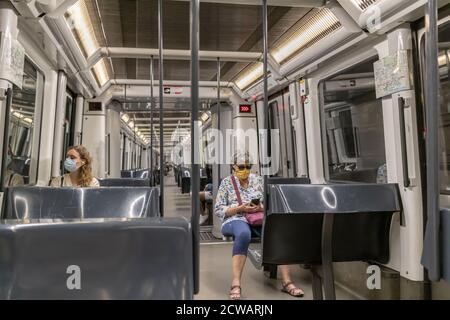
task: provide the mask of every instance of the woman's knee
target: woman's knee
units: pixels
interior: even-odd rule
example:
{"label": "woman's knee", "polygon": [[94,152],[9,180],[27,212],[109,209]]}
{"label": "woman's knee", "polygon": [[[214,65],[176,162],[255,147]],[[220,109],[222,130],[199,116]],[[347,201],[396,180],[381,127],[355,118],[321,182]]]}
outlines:
{"label": "woman's knee", "polygon": [[235,235],[235,241],[239,242],[243,244],[250,243],[251,237],[251,233],[250,229],[240,229],[242,230],[238,230]]}

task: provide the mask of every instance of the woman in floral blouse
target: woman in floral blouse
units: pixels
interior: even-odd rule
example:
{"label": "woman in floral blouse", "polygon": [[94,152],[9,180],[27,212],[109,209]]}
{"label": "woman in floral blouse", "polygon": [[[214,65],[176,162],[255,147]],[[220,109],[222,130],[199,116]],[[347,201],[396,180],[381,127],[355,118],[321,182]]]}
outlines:
{"label": "woman in floral blouse", "polygon": [[[215,206],[215,214],[223,221],[222,226],[222,235],[234,237],[232,262],[233,270],[233,278],[231,288],[229,295],[230,299],[238,301],[241,297],[241,276],[247,257],[247,252],[250,242],[252,234],[259,236],[261,233],[261,228],[256,228],[249,225],[244,215],[247,213],[252,213],[259,212],[264,210],[261,201],[258,206],[251,203],[252,199],[263,199],[263,180],[261,176],[250,173],[251,167],[249,154],[234,155],[234,164],[232,168],[236,183],[240,193],[242,204],[240,205],[233,185],[231,176],[224,179],[221,184],[218,193]],[[289,266],[280,266],[283,287],[282,291],[296,297],[302,297],[304,294],[302,290],[296,287],[290,279],[289,270]]]}

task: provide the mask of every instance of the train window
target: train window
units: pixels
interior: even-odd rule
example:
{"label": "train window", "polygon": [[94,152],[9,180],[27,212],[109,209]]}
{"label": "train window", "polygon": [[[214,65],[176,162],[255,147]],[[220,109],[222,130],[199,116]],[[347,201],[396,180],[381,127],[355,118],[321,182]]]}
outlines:
{"label": "train window", "polygon": [[10,127],[8,141],[8,160],[7,170],[4,182],[6,186],[14,186],[32,184],[36,182],[37,176],[37,150],[32,149],[38,147],[40,132],[40,114],[42,103],[43,76],[32,64],[27,58],[25,63],[22,88],[14,87],[11,108]]}
{"label": "train window", "polygon": [[[323,95],[323,102],[322,106],[324,121],[324,139],[327,147],[325,157],[328,161],[326,173],[329,180],[340,181],[374,183],[386,183],[387,179],[384,168],[386,163],[382,109],[382,103],[380,99],[376,99],[373,65],[375,59],[358,65],[347,71],[321,83],[321,88]],[[359,82],[358,79],[365,79]]]}
{"label": "train window", "polygon": [[441,121],[440,121],[442,141],[443,145],[441,159],[441,171],[443,172],[441,182],[441,189],[446,193],[450,193],[450,84],[449,79],[450,75],[450,44],[450,22],[439,26],[439,46],[441,49],[439,53],[439,69],[441,88],[440,92],[441,112]]}

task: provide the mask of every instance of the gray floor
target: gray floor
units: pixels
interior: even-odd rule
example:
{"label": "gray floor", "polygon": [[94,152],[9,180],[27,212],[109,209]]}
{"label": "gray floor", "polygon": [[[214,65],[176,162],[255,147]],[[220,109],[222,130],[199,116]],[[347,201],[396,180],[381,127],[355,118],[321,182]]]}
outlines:
{"label": "gray floor", "polygon": [[[200,293],[195,298],[199,300],[221,300],[228,299],[228,292],[230,287],[231,275],[231,261],[232,243],[207,244],[201,244],[200,259]],[[281,289],[280,281],[270,279],[261,271],[254,268],[250,261],[248,261],[245,268],[242,280],[242,295],[243,299],[256,300],[279,300],[283,299],[298,300],[308,300],[312,299],[311,283],[311,277],[309,272],[297,266],[291,266],[291,276],[296,285],[302,288],[305,293],[305,297],[301,299],[292,297],[282,292]],[[190,217],[190,194],[182,195],[180,189],[175,183],[172,171],[169,176],[165,178],[165,217]],[[341,289],[337,288],[337,299],[343,300],[354,299],[354,297]]]}

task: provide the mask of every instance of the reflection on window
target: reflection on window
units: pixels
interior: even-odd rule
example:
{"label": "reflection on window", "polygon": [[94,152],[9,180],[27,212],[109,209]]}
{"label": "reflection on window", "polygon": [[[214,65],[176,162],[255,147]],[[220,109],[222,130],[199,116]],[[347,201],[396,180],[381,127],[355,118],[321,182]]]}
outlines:
{"label": "reflection on window", "polygon": [[[327,142],[328,174],[330,180],[339,181],[374,183],[387,183],[383,120],[381,100],[376,100],[375,86],[367,83],[374,83],[373,66],[374,61],[369,61],[355,67],[345,73],[323,82],[324,108],[323,106],[325,127],[324,136]],[[364,79],[361,83],[355,79]]]}
{"label": "reflection on window", "polygon": [[4,182],[6,186],[16,186],[28,184],[30,181],[30,170],[34,131],[36,127],[35,125],[37,78],[37,71],[27,59],[25,63],[23,85],[22,90],[15,86],[13,89],[13,96],[11,108],[10,127],[8,141],[8,145],[7,170]]}

